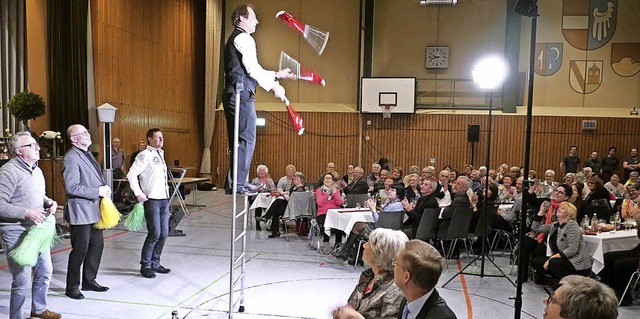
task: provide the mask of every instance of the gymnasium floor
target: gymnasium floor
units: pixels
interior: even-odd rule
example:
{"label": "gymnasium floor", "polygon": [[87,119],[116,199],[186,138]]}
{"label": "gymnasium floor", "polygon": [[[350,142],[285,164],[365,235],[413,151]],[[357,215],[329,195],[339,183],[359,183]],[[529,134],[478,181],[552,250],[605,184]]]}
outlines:
{"label": "gymnasium floor", "polygon": [[[177,311],[179,318],[228,318],[229,265],[231,197],[219,190],[214,192],[198,192],[198,204],[206,204],[205,208],[190,208],[190,216],[182,221],[178,227],[186,233],[186,237],[170,237],[164,249],[162,264],[172,270],[169,275],[158,274],[155,279],[144,279],[139,272],[139,256],[146,232],[127,232],[122,228],[105,231],[105,248],[97,282],[111,288],[106,292],[83,292],[86,299],[78,301],[65,297],[64,292],[69,240],[65,239],[52,249],[54,270],[49,296],[49,309],[63,314],[65,319],[96,318],[172,318],[171,312]],[[353,289],[363,267],[325,263],[326,257],[308,248],[306,238],[291,235],[288,242],[284,237],[269,239],[266,231],[258,232],[252,229],[248,231],[247,246],[245,313],[233,313],[233,318],[330,318],[330,311],[345,302]],[[465,258],[458,262],[450,260],[437,288],[459,318],[513,318],[515,288],[504,278],[483,277],[465,275],[457,277],[443,289],[441,285],[467,263]],[[545,291],[531,283],[525,283],[521,318],[542,318]],[[0,258],[0,317],[7,318],[11,279],[4,254]],[[621,308],[619,318],[640,318],[640,300],[634,306]],[[507,274],[511,269],[507,257],[498,257],[496,262]],[[486,273],[498,273],[488,262],[485,267]],[[470,270],[477,271],[479,267],[473,266]],[[185,201],[190,204],[192,194]]]}

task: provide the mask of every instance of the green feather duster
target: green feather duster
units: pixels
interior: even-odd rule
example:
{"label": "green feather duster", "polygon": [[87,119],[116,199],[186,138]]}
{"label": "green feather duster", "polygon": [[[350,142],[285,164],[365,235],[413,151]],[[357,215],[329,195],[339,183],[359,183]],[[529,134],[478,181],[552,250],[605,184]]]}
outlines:
{"label": "green feather duster", "polygon": [[54,214],[48,216],[45,221],[38,225],[32,226],[17,247],[10,252],[9,257],[13,259],[19,265],[32,267],[36,265],[38,257],[41,252],[45,251],[54,245],[56,240],[56,220]]}
{"label": "green feather duster", "polygon": [[137,231],[141,230],[144,226],[145,222],[144,211],[144,207],[142,203],[136,203],[131,212],[127,216],[124,222],[125,227],[130,231]]}

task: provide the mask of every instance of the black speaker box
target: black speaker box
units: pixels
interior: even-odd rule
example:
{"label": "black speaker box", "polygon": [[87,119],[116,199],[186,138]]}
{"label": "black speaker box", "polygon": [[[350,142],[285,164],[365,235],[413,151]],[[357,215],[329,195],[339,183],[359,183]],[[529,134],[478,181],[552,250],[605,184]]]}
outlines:
{"label": "black speaker box", "polygon": [[471,124],[469,125],[468,126],[468,142],[479,142],[480,134],[480,125],[476,124]]}

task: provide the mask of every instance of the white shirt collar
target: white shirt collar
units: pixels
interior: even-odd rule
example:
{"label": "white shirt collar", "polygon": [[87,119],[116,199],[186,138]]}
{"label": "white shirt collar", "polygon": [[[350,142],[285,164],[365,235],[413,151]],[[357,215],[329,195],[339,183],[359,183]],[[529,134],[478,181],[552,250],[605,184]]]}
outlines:
{"label": "white shirt collar", "polygon": [[407,307],[408,307],[410,312],[407,319],[415,319],[424,305],[427,300],[431,295],[435,289],[431,289],[431,290],[421,297],[411,302],[407,303]]}

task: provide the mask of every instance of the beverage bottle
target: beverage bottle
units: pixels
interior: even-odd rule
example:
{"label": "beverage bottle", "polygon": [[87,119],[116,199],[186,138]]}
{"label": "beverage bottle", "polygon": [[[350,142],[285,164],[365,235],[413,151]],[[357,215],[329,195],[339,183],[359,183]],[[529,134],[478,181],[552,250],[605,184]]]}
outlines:
{"label": "beverage bottle", "polygon": [[598,218],[596,213],[594,213],[592,217],[591,222],[592,229],[593,231],[597,231],[598,227]]}

